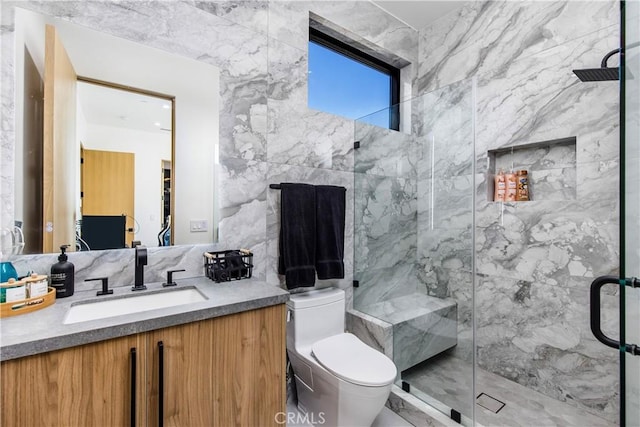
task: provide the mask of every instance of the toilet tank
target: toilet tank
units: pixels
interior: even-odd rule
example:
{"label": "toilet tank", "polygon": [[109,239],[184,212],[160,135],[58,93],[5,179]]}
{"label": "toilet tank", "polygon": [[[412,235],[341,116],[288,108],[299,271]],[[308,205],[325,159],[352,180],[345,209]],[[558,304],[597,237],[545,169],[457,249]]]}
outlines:
{"label": "toilet tank", "polygon": [[297,349],[308,346],[321,339],[344,332],[345,320],[345,294],[343,290],[334,288],[326,288],[291,295],[287,305],[288,310],[287,337],[287,347],[292,348],[294,344]]}

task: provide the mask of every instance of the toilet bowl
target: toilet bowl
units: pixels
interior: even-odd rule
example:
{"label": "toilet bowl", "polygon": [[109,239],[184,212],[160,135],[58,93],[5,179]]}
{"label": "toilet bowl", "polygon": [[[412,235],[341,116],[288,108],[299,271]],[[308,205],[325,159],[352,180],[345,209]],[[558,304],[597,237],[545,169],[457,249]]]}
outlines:
{"label": "toilet bowl", "polygon": [[287,303],[288,312],[287,335],[287,352],[293,368],[298,398],[298,408],[308,423],[329,426],[370,426],[385,404],[398,371],[390,358],[365,344],[352,334],[344,332],[345,306],[345,291],[333,288],[326,288],[292,295]]}

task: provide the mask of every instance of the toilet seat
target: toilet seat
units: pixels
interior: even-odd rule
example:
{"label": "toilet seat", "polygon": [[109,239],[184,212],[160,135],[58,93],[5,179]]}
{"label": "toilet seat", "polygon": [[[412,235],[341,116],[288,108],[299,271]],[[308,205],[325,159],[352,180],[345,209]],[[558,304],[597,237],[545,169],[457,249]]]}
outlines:
{"label": "toilet seat", "polygon": [[354,384],[373,387],[389,385],[394,381],[397,373],[396,366],[388,357],[365,344],[354,335],[349,333],[343,333],[317,341],[312,346],[312,356],[326,369],[339,378]]}

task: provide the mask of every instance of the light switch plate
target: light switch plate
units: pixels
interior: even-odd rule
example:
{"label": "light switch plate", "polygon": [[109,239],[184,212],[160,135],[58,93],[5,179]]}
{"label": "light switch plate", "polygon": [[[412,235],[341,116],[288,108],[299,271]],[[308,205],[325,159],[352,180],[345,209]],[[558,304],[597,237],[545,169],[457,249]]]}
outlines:
{"label": "light switch plate", "polygon": [[208,226],[207,220],[190,220],[190,232],[207,232]]}

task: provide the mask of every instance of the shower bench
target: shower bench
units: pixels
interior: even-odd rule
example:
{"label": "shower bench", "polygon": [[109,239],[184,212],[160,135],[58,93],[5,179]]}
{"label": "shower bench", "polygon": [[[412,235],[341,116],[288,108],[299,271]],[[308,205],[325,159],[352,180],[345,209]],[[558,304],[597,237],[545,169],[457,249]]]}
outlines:
{"label": "shower bench", "polygon": [[[386,340],[376,339],[376,347],[392,358],[398,369],[402,371],[418,364],[450,348],[454,347],[457,343],[457,304],[454,299],[444,298],[439,298],[416,292],[406,295],[379,302],[360,308],[360,313],[354,310],[350,314],[365,322],[378,319],[383,322],[377,322],[377,326],[382,329],[381,334],[392,337]],[[392,350],[388,348],[379,348],[386,346],[380,341],[386,341],[388,345],[392,343]],[[353,326],[358,322],[352,317],[349,322]],[[360,335],[356,327],[351,327],[356,335]],[[371,332],[371,325],[366,325],[366,329]],[[366,315],[373,316],[376,319],[368,319]],[[370,341],[365,337],[360,336],[365,342]],[[366,316],[361,316],[362,311]]]}

